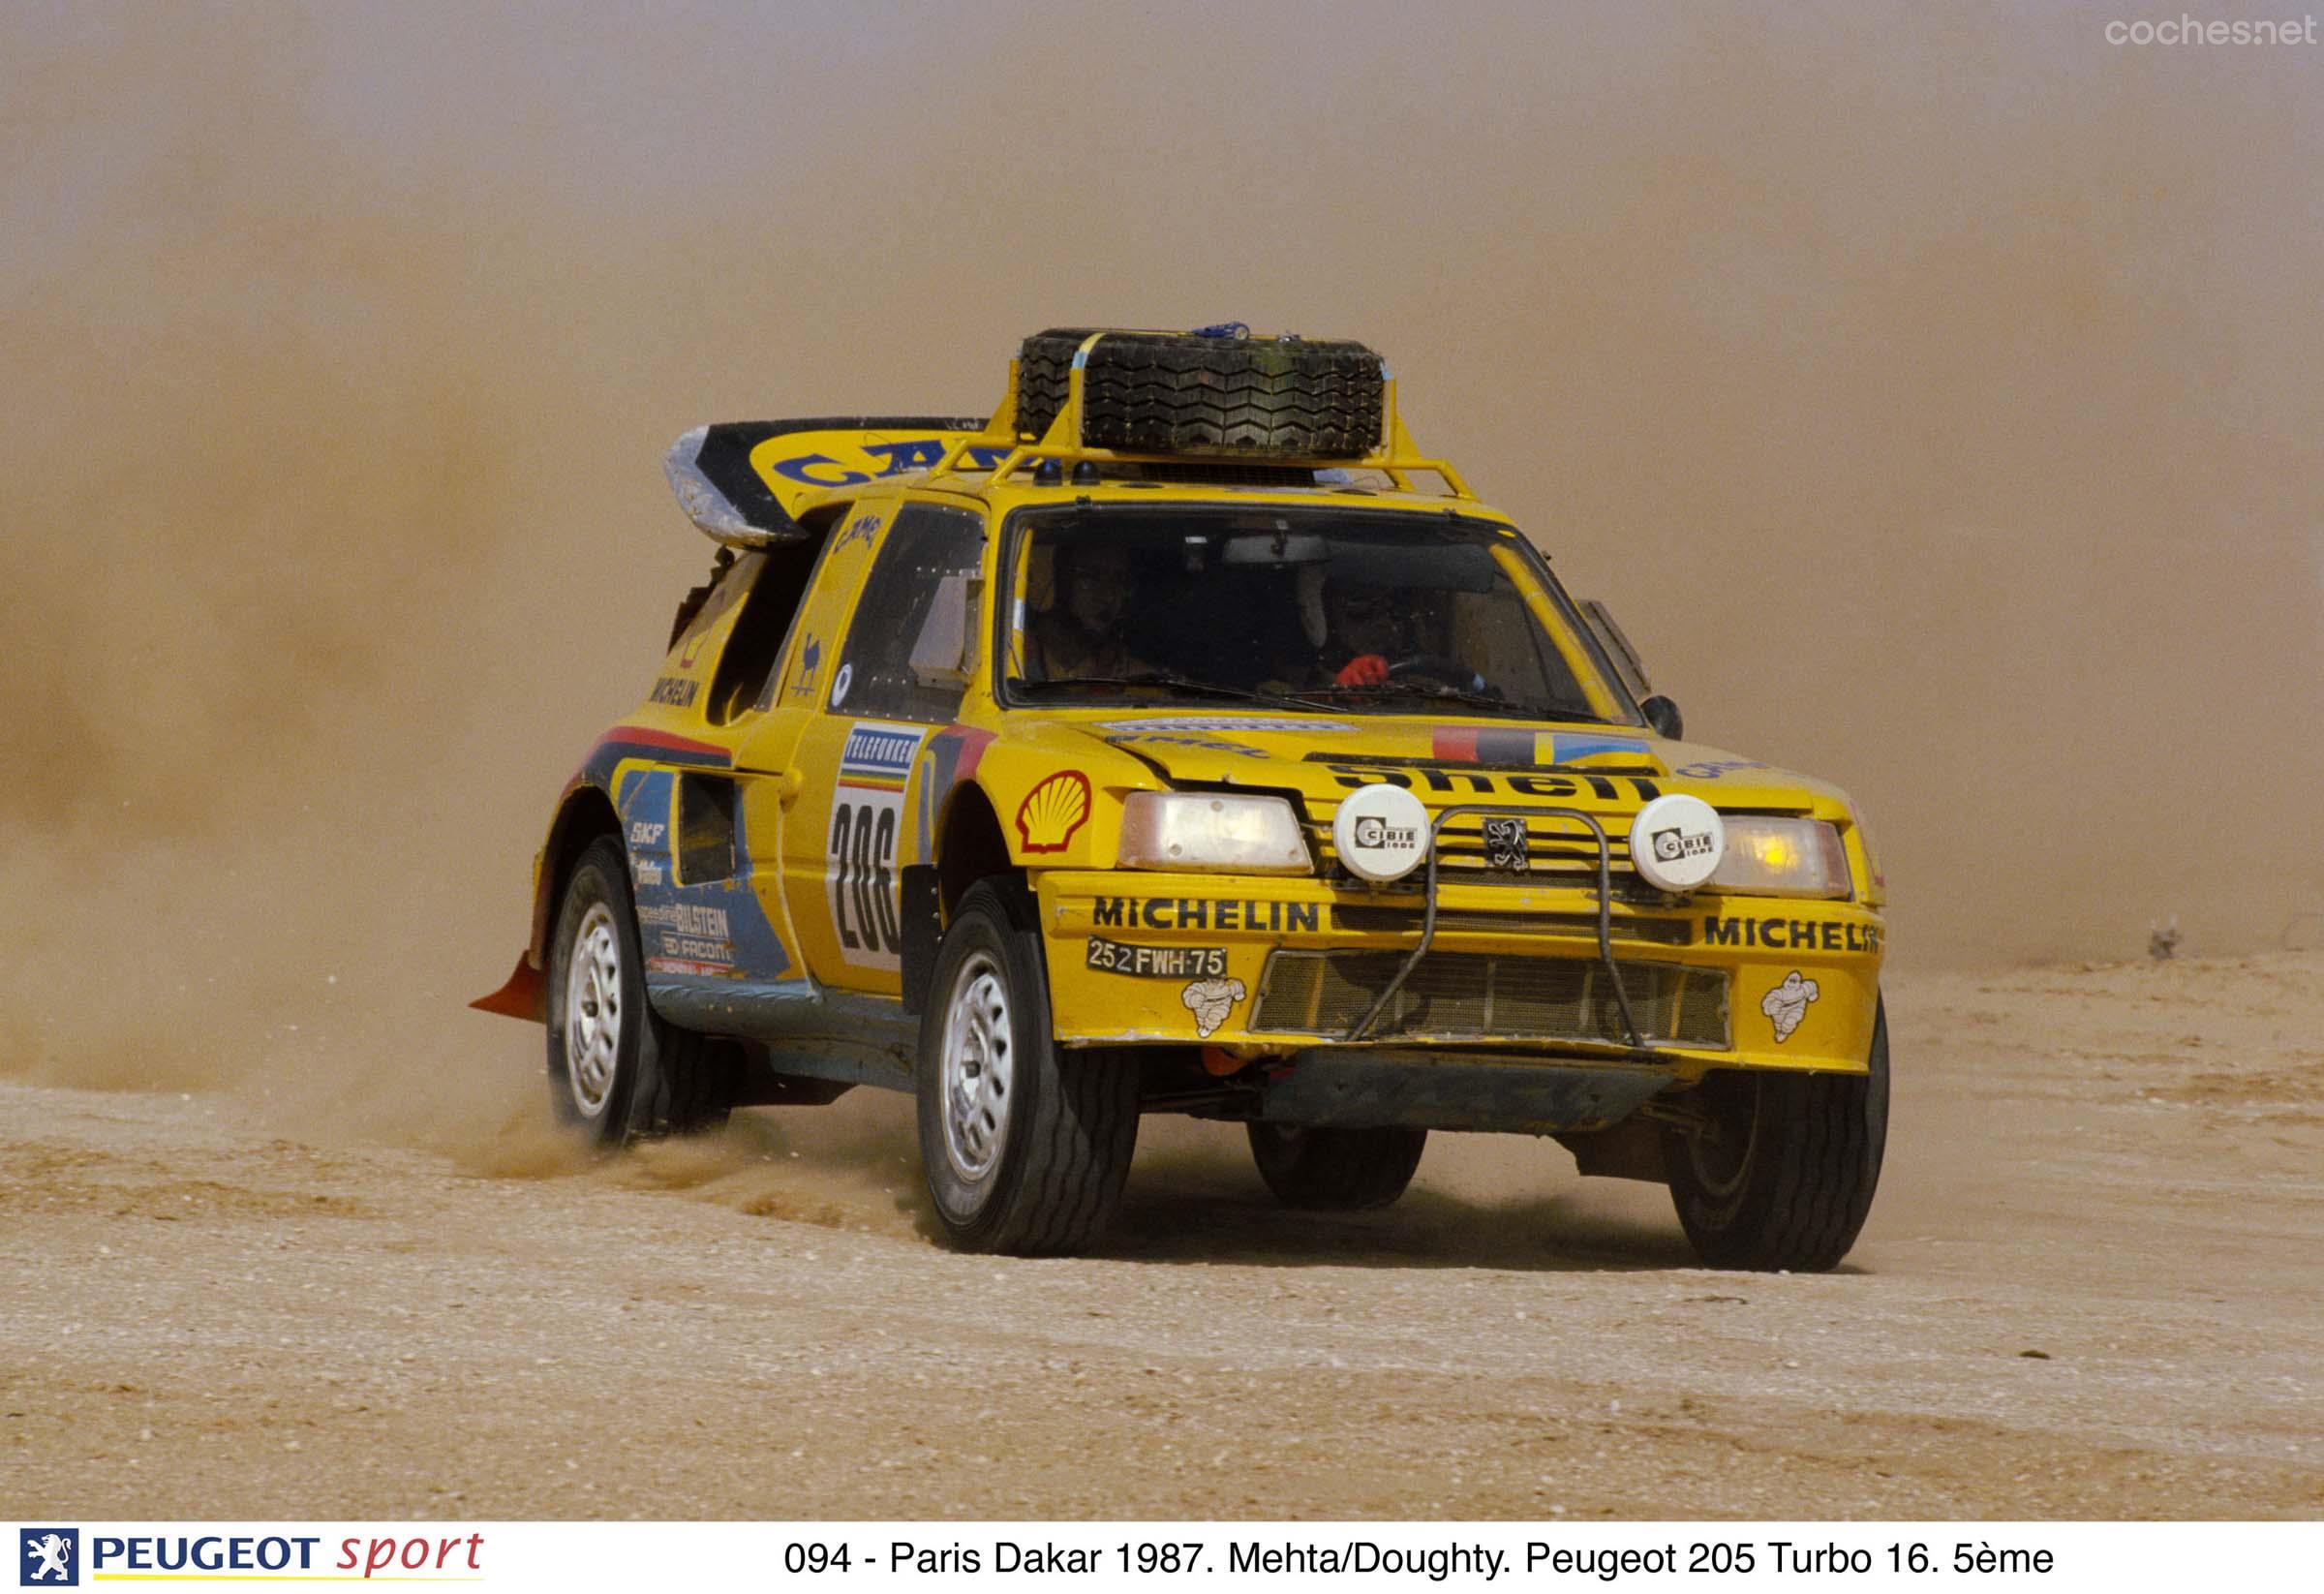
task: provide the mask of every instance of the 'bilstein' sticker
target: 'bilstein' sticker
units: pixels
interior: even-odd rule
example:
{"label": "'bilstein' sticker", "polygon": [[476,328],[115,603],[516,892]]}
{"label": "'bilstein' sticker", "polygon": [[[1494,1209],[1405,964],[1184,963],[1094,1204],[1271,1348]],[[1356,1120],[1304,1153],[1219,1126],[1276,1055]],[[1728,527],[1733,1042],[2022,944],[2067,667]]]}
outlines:
{"label": "'bilstein' sticker", "polygon": [[1225,977],[1227,970],[1227,955],[1225,947],[1164,947],[1129,945],[1092,935],[1087,941],[1086,966],[1089,969],[1137,977],[1188,980]]}

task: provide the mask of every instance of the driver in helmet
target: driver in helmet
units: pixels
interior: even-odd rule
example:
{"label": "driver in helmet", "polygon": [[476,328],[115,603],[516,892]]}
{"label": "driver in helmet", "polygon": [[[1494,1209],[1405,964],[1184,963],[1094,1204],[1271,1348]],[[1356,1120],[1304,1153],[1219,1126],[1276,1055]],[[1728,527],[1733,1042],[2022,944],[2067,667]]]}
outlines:
{"label": "driver in helmet", "polygon": [[1318,662],[1334,684],[1345,686],[1379,686],[1390,681],[1390,659],[1414,653],[1410,617],[1404,605],[1404,597],[1390,589],[1335,578],[1325,581],[1322,598],[1327,633]]}
{"label": "driver in helmet", "polygon": [[1482,675],[1443,650],[1448,618],[1441,590],[1386,586],[1314,568],[1302,572],[1299,595],[1303,629],[1316,646],[1310,675],[1311,684],[1358,688],[1388,687],[1400,674],[1414,673],[1430,682],[1477,692],[1491,691]]}
{"label": "driver in helmet", "polygon": [[1120,544],[1086,537],[1061,543],[1054,555],[1055,597],[1049,608],[1035,612],[1026,631],[1031,679],[1116,678],[1140,673],[1149,668],[1133,654],[1122,635],[1135,594],[1136,567],[1130,549]]}

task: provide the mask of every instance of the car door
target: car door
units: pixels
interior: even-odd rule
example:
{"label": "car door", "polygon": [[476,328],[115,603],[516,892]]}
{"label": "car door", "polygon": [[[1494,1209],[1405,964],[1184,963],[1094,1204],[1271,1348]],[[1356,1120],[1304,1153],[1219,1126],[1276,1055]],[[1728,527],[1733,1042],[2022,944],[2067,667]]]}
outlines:
{"label": "car door", "polygon": [[820,565],[818,539],[780,542],[742,554],[705,594],[692,595],[650,699],[628,730],[639,739],[621,750],[636,754],[611,787],[622,819],[650,976],[735,980],[763,985],[801,980],[806,970],[780,892],[780,807],[771,802],[753,813],[749,798],[761,779],[741,754],[747,744],[764,759],[796,738],[805,714],[773,719],[767,711]]}
{"label": "car door", "polygon": [[911,658],[944,577],[979,569],[986,528],[982,510],[920,501],[860,507],[841,534],[852,545],[835,543],[780,701],[799,704],[805,717],[781,776],[791,783],[781,821],[783,898],[807,966],[816,980],[834,988],[885,995],[901,993],[899,860],[907,830],[906,795],[922,748],[958,714],[963,689],[957,682],[923,682]]}

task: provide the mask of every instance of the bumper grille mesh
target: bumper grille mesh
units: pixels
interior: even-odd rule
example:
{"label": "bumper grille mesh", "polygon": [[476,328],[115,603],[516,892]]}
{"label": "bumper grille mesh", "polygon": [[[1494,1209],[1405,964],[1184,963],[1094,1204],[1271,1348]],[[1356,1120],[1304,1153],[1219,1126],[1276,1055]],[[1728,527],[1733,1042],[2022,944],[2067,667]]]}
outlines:
{"label": "bumper grille mesh", "polygon": [[[1598,960],[1523,958],[1431,952],[1421,963],[1382,1014],[1366,1039],[1521,1039],[1623,1042],[1626,1038],[1607,970]],[[1345,1031],[1360,1020],[1409,954],[1392,952],[1277,952],[1271,956],[1252,1029],[1266,1031],[1331,1034]],[[1715,1049],[1728,1047],[1728,978],[1724,971],[1636,962],[1617,965],[1643,1039]]]}

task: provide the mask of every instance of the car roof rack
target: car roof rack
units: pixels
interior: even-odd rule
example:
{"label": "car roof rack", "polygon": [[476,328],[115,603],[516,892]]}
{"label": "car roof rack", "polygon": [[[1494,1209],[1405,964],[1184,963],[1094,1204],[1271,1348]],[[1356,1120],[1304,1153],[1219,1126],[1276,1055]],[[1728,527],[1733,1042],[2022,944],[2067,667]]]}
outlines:
{"label": "car roof rack", "polygon": [[1022,361],[1012,357],[1007,391],[981,432],[953,441],[928,474],[931,483],[949,475],[990,471],[989,486],[998,486],[1036,460],[1056,460],[1063,471],[1086,460],[1094,466],[1131,462],[1163,467],[1199,462],[1212,466],[1225,463],[1339,471],[1375,471],[1385,475],[1398,492],[1419,492],[1413,477],[1434,475],[1443,485],[1443,496],[1474,502],[1475,496],[1451,462],[1422,453],[1399,416],[1394,377],[1383,363],[1381,371],[1383,415],[1382,444],[1366,454],[1305,455],[1270,450],[1260,456],[1228,448],[1133,451],[1089,445],[1084,441],[1085,371],[1091,350],[1102,339],[1124,329],[1104,329],[1083,340],[1068,371],[1066,397],[1044,435],[1034,439],[1017,429]]}

